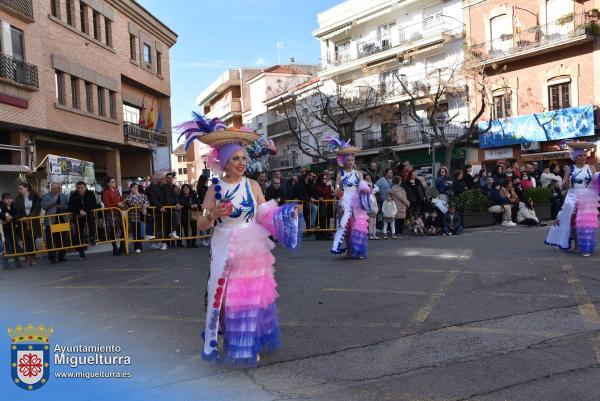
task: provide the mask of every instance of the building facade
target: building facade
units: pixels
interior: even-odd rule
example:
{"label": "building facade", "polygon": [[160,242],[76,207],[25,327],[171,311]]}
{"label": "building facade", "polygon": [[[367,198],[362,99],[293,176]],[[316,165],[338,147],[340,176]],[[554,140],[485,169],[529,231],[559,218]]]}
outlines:
{"label": "building facade", "polygon": [[[600,59],[598,35],[600,31],[596,1],[550,0],[529,1],[525,7],[521,1],[470,0],[464,2],[468,47],[486,68],[488,100],[492,113],[492,124],[482,123],[479,127],[486,132],[481,135],[478,157],[470,162],[489,168],[515,160],[519,162],[538,161],[545,165],[554,161],[566,162],[569,153],[556,148],[558,141],[568,138],[595,140],[598,132],[595,121],[596,110],[600,100],[600,71],[596,67]],[[490,120],[487,112],[482,120]],[[474,100],[472,106],[480,102]]]}
{"label": "building facade", "polygon": [[28,179],[37,180],[39,190],[45,186],[44,160],[49,154],[74,158],[94,163],[97,182],[108,175],[114,176],[120,184],[127,178],[151,175],[153,171],[153,155],[170,146],[170,91],[169,50],[177,40],[176,34],[134,0],[15,0],[0,2],[0,18],[2,25],[2,68],[0,72],[0,143],[2,147],[1,169],[30,173]]}

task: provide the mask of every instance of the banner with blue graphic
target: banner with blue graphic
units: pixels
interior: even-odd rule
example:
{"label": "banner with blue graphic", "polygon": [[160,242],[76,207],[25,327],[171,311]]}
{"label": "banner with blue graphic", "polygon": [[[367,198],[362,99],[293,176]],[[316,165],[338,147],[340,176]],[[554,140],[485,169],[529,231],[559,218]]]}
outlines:
{"label": "banner with blue graphic", "polygon": [[594,135],[594,113],[591,105],[569,108],[502,119],[493,120],[490,131],[484,132],[490,126],[488,121],[479,123],[480,148],[487,148],[535,142],[539,142],[589,136]]}

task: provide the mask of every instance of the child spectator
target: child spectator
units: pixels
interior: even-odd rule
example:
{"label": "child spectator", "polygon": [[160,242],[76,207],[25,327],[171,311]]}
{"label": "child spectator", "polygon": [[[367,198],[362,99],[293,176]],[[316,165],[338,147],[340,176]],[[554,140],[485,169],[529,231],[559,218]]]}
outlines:
{"label": "child spectator", "polygon": [[524,202],[519,202],[519,209],[517,215],[517,223],[526,225],[533,226],[539,225],[539,220],[534,209],[533,205],[533,201],[530,197],[525,204]]}
{"label": "child spectator", "polygon": [[416,237],[416,235],[423,236],[424,234],[424,223],[419,213],[414,213],[412,219],[412,223],[411,230]]}
{"label": "child spectator", "polygon": [[387,240],[387,229],[388,225],[391,225],[392,238],[394,239],[396,238],[395,231],[395,225],[394,223],[397,210],[396,204],[391,193],[388,193],[382,207],[383,217],[383,238]]}
{"label": "child spectator", "polygon": [[448,212],[444,216],[443,230],[445,235],[460,235],[463,230],[460,214],[456,211],[456,207],[454,205],[450,206]]}
{"label": "child spectator", "polygon": [[442,224],[439,213],[438,213],[437,209],[433,209],[431,213],[428,216],[425,221],[425,232],[429,235],[439,235],[442,231]]}

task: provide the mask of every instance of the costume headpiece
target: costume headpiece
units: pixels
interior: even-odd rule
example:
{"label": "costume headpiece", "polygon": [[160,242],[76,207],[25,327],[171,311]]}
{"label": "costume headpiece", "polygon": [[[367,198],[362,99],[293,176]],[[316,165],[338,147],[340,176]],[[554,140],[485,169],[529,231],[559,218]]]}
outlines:
{"label": "costume headpiece", "polygon": [[226,127],[220,119],[214,118],[209,120],[195,112],[192,112],[193,120],[181,124],[175,128],[180,132],[179,140],[185,135],[185,143],[184,148],[186,151],[195,139],[210,146],[211,150],[207,161],[208,167],[216,173],[220,174],[224,169],[229,159],[236,151],[245,149],[244,147],[259,139],[260,134],[247,128]]}
{"label": "costume headpiece", "polygon": [[331,150],[337,154],[337,164],[342,168],[348,156],[353,155],[359,152],[361,148],[350,145],[350,141],[344,141],[332,136],[333,135],[329,135],[325,138],[328,143]]}
{"label": "costume headpiece", "polygon": [[262,137],[258,139],[258,140],[246,147],[246,152],[250,159],[247,170],[252,173],[259,173],[268,170],[268,166],[269,156],[275,156],[277,153],[277,149],[273,141],[273,140]]}
{"label": "costume headpiece", "polygon": [[592,142],[583,142],[575,141],[571,139],[567,139],[562,141],[556,146],[560,149],[569,150],[571,159],[574,160],[581,155],[585,154],[592,149],[596,148],[596,143]]}

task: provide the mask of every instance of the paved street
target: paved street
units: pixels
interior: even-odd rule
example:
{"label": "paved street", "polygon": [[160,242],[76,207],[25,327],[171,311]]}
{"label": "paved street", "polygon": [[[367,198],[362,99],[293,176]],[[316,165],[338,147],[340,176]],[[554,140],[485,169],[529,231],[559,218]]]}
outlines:
{"label": "paved street", "polygon": [[232,370],[204,362],[200,359],[205,281],[208,269],[207,248],[146,252],[142,256],[114,257],[106,253],[93,254],[84,265],[72,258],[67,264],[49,265],[43,262],[34,267],[0,274],[0,305],[11,305],[9,319],[28,319],[54,326],[62,342],[120,344],[132,357],[135,376],[129,384],[82,397],[86,400],[129,399],[132,393],[150,400],[378,400],[597,400],[600,388],[600,319],[595,304],[600,297],[600,257],[585,258],[541,246],[548,228],[490,228],[470,231],[459,237],[419,238],[370,242],[370,259],[363,261],[346,260],[328,254],[329,242],[306,241],[298,253],[276,250],[283,347],[277,354],[264,356],[258,369]]}

